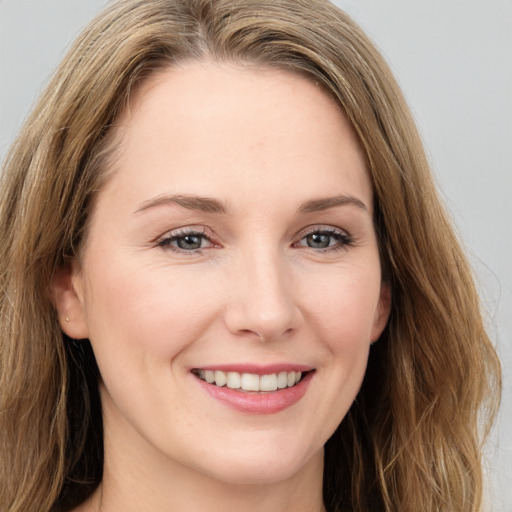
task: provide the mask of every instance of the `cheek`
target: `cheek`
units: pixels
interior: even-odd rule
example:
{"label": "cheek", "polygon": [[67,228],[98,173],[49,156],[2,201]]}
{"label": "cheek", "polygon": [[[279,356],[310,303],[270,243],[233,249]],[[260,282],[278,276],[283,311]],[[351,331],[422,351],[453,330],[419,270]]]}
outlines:
{"label": "cheek", "polygon": [[309,295],[307,308],[317,331],[332,352],[343,354],[355,353],[371,343],[374,322],[379,300],[380,290],[380,273],[371,270],[364,272],[347,271],[331,274],[325,281],[322,290]]}
{"label": "cheek", "polygon": [[87,300],[90,337],[99,365],[106,364],[118,367],[130,367],[131,371],[142,371],[150,365],[155,371],[157,364],[166,365],[206,330],[215,316],[214,293],[207,293],[210,288],[199,276],[189,275],[185,278],[177,272],[165,272],[139,267],[136,272],[118,265],[108,271],[107,267],[90,282]]}
{"label": "cheek", "polygon": [[316,398],[315,407],[320,417],[325,419],[319,427],[319,437],[327,440],[342,421],[357,395],[366,372],[373,323],[380,292],[380,274],[371,270],[364,272],[350,271],[346,268],[337,272],[331,272],[320,292],[308,294],[308,306],[303,309],[309,311],[309,323],[314,335],[319,342],[317,352],[321,355],[318,376],[322,391],[320,399]]}

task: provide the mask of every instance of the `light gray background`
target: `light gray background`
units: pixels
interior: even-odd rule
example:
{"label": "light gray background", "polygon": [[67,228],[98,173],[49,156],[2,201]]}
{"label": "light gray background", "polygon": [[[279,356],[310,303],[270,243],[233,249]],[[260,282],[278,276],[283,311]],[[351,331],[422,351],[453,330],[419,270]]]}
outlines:
{"label": "light gray background", "polygon": [[[488,446],[491,510],[512,512],[512,340],[512,4],[512,0],[343,0],[336,0],[336,4],[348,11],[370,35],[389,61],[408,99],[424,139],[436,176],[468,251],[477,276],[484,306],[488,314],[488,325],[504,364],[504,395],[499,423]],[[45,82],[78,32],[107,2],[103,0],[0,0],[0,162],[4,159],[9,146]]]}

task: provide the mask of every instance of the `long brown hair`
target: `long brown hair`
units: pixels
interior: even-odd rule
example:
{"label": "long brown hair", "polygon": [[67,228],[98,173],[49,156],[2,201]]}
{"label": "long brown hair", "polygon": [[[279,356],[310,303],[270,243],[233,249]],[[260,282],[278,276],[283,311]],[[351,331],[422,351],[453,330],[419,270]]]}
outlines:
{"label": "long brown hair", "polygon": [[336,99],[356,131],[366,154],[375,199],[375,220],[384,274],[393,289],[391,320],[379,341],[372,346],[365,381],[350,411],[325,447],[324,498],[327,510],[392,511],[401,510],[482,511],[482,442],[495,412],[500,394],[500,365],[484,328],[471,272],[436,191],[415,125],[391,72],[372,44],[348,16],[324,0],[123,0],[112,5],[87,28],[65,58],[13,146],[0,178],[0,411],[0,509],[13,512],[70,510],[90,496],[101,480],[103,458],[101,410],[97,386],[98,372],[88,340],[74,341],[62,335],[49,291],[54,271],[79,252],[93,198],[105,179],[114,148],[112,129],[136,86],[159,70],[187,60],[208,59],[273,66],[310,77]]}

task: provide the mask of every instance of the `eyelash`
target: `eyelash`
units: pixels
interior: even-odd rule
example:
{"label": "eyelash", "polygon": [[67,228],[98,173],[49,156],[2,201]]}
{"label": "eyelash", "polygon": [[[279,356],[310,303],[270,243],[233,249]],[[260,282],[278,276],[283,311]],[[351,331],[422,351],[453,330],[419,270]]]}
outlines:
{"label": "eyelash", "polygon": [[[301,233],[299,242],[292,244],[296,247],[304,247],[313,251],[316,253],[324,253],[342,250],[354,244],[354,238],[346,231],[330,227],[321,228],[317,226],[305,232]],[[303,240],[312,235],[325,235],[338,242],[334,245],[330,245],[324,248],[316,248],[297,245]]]}
{"label": "eyelash", "polygon": [[189,228],[184,228],[165,237],[158,241],[158,247],[167,248],[174,252],[181,254],[187,254],[194,255],[202,252],[202,248],[188,250],[178,247],[172,245],[172,242],[176,242],[181,239],[188,237],[196,237],[202,240],[207,240],[211,245],[215,246],[207,234],[205,229],[201,230]]}
{"label": "eyelash", "polygon": [[[294,243],[292,247],[303,247],[316,253],[323,253],[339,251],[354,244],[354,239],[345,231],[329,227],[327,228],[314,227],[305,232],[301,233],[299,241]],[[158,247],[167,248],[176,253],[192,255],[202,254],[203,247],[189,250],[172,245],[172,243],[187,237],[193,237],[200,238],[202,242],[205,240],[211,244],[211,248],[217,246],[206,233],[205,229],[200,230],[185,228],[162,238],[157,244]],[[303,240],[312,235],[322,235],[327,236],[332,240],[333,239],[338,243],[322,248],[317,248],[300,245]]]}

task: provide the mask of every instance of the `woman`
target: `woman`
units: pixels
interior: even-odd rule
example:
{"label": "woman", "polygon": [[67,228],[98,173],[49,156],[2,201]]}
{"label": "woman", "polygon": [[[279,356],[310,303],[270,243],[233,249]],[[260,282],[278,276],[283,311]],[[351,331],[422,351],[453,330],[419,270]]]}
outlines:
{"label": "woman", "polygon": [[12,150],[1,177],[1,354],[2,510],[181,510],[246,508],[250,510],[482,510],[481,444],[499,397],[499,363],[484,330],[469,268],[438,198],[411,116],[384,61],[352,21],[325,1],[126,1],[114,4],[85,30],[62,64]]}

